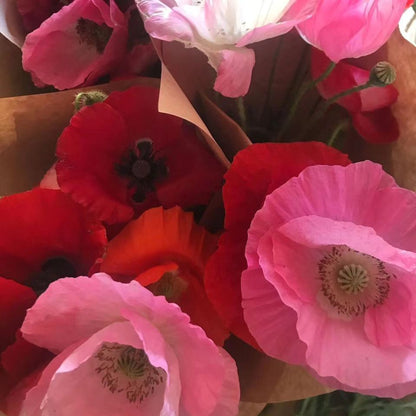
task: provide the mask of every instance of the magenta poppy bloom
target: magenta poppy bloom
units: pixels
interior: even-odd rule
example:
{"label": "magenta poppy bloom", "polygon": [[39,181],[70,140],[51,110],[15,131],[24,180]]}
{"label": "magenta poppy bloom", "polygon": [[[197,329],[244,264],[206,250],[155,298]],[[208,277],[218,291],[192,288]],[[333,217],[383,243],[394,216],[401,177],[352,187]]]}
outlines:
{"label": "magenta poppy bloom", "polygon": [[[343,107],[350,113],[353,125],[356,131],[367,141],[371,143],[386,143],[394,141],[398,139],[400,134],[398,122],[394,116],[390,106],[396,102],[398,97],[398,92],[393,85],[387,85],[382,88],[378,87],[374,87],[368,88],[356,93],[345,96],[336,102]],[[329,76],[317,85],[318,92],[326,99],[330,98],[339,93],[366,83],[369,79],[370,75],[369,71],[344,62],[339,62]],[[313,48],[311,56],[311,72],[314,79],[318,78],[328,68],[330,61],[323,52]]]}
{"label": "magenta poppy bloom", "polygon": [[275,37],[288,32],[297,24],[311,16],[318,0],[281,0],[277,1],[263,0],[248,1],[236,0],[193,1],[185,0],[135,0],[142,15],[146,29],[152,37],[168,41],[178,41],[183,43],[188,47],[195,47],[202,51],[208,58],[209,63],[217,72],[217,78],[213,88],[228,97],[236,97],[247,94],[250,84],[252,71],[255,61],[254,51],[244,46],[266,39]]}
{"label": "magenta poppy bloom", "polygon": [[[129,284],[116,283],[106,274],[96,274],[90,278],[62,279],[52,284],[28,312],[21,331],[26,339],[55,353],[56,357],[50,362],[32,388],[24,385],[25,395],[15,391],[11,396],[10,408],[24,415],[32,416],[45,414],[103,416],[169,415],[234,416],[238,414],[239,388],[236,365],[230,356],[209,339],[201,328],[190,324],[189,319],[176,304],[168,303],[162,295],[157,297],[134,281]],[[20,403],[16,403],[16,396],[21,398]]]}
{"label": "magenta poppy bloom", "polygon": [[65,6],[42,23],[39,28],[28,34],[22,49],[23,55],[23,66],[26,71],[30,72],[36,85],[41,86],[45,84],[53,85],[58,89],[63,89],[92,84],[101,77],[115,70],[123,57],[127,52],[127,41],[128,35],[127,18],[120,10],[114,0],[74,0],[70,5]]}
{"label": "magenta poppy bloom", "polygon": [[337,62],[345,58],[355,58],[371,54],[381,47],[389,38],[396,27],[406,7],[407,0],[321,0],[314,15],[309,19],[299,24],[297,28],[305,40],[323,51],[332,61]]}
{"label": "magenta poppy bloom", "polygon": [[268,355],[291,363],[303,365],[322,381],[332,387],[369,394],[399,398],[416,390],[415,362],[416,358],[416,294],[414,281],[416,270],[416,193],[397,186],[392,177],[385,173],[379,165],[367,161],[346,166],[311,166],[268,195],[263,206],[256,214],[249,230],[246,251],[248,267],[242,275],[242,294],[245,319],[252,334],[260,346]]}

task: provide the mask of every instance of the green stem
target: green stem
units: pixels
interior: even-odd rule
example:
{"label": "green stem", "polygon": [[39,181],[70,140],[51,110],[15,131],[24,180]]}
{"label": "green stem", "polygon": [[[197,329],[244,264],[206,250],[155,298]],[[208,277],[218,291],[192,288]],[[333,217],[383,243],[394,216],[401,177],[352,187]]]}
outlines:
{"label": "green stem", "polygon": [[342,131],[349,125],[349,121],[348,120],[344,120],[335,128],[330,138],[327,143],[329,147],[334,147],[335,142],[339,136]]}
{"label": "green stem", "polygon": [[352,94],[360,91],[374,86],[374,85],[370,79],[367,83],[360,85],[339,93],[328,99],[325,103],[325,105],[327,108],[334,103],[339,100],[339,99]]}
{"label": "green stem", "polygon": [[236,100],[238,114],[241,128],[245,133],[247,130],[247,119],[245,106],[243,97],[238,97]]}
{"label": "green stem", "polygon": [[308,409],[309,403],[311,400],[311,398],[307,398],[303,400],[301,408],[297,416],[305,416],[307,415],[306,410]]}
{"label": "green stem", "polygon": [[308,124],[306,124],[300,135],[301,139],[305,136],[325,114],[330,106],[342,98],[349,95],[374,86],[374,84],[369,80],[364,84],[357,86],[339,93],[331,97],[325,101],[322,105],[320,109],[314,113],[310,119]]}
{"label": "green stem", "polygon": [[293,120],[298,108],[300,102],[304,96],[308,91],[327,78],[331,73],[335,69],[336,64],[332,61],[325,71],[319,77],[314,80],[307,82],[302,85],[291,106],[289,110],[289,113],[284,122],[277,136],[276,141],[280,141],[283,136],[286,132]]}

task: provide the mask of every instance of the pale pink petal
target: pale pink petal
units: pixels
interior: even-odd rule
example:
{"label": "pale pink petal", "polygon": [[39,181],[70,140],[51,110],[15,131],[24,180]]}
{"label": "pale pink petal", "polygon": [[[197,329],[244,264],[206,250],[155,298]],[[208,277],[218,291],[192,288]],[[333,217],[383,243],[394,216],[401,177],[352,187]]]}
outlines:
{"label": "pale pink petal", "polygon": [[282,0],[278,2],[259,0],[255,2],[244,0],[212,0],[206,1],[174,0],[135,0],[142,15],[145,27],[149,34],[153,37],[167,41],[178,41],[184,43],[186,47],[196,47],[207,56],[210,64],[217,71],[218,75],[214,88],[225,96],[236,97],[247,94],[249,88],[255,59],[253,50],[244,49],[246,45],[286,33],[301,21],[307,19],[315,9],[318,0]]}
{"label": "pale pink petal", "polygon": [[319,0],[298,0],[294,2],[281,21],[257,28],[254,29],[242,37],[237,43],[237,47],[245,46],[249,44],[257,42],[284,34],[291,30],[294,26],[307,19],[312,15],[315,10]]}
{"label": "pale pink petal", "polygon": [[[278,229],[280,233],[299,244],[309,247],[314,248],[329,246],[345,245],[354,250],[375,257],[383,262],[409,272],[416,272],[416,253],[399,249],[394,247],[389,244],[378,235],[373,228],[359,225],[350,222],[338,221],[312,215],[293,219]],[[396,269],[396,276],[400,277]]]}
{"label": "pale pink petal", "polygon": [[400,280],[393,279],[390,283],[390,290],[389,295],[383,304],[378,307],[367,310],[365,314],[365,318],[364,329],[367,336],[373,344],[380,347],[401,346],[401,345],[412,346],[415,335],[416,309],[415,296],[411,293],[414,289],[414,277],[411,273],[408,277],[401,276]]}
{"label": "pale pink petal", "polygon": [[51,361],[45,369],[35,387],[34,387],[27,392],[24,403],[19,406],[21,409],[19,413],[15,415],[13,413],[9,416],[17,416],[23,414],[29,416],[42,416],[41,405],[44,398],[48,390],[49,384],[54,374],[61,365],[72,353],[79,345],[75,344],[69,347]]}
{"label": "pale pink petal", "polygon": [[215,67],[218,75],[214,85],[214,89],[224,95],[230,97],[238,97],[246,94],[250,88],[251,76],[255,61],[254,51],[246,48],[235,48],[233,49],[225,49],[218,53],[214,61],[212,52],[210,55],[212,63],[213,62],[219,61],[219,65]]}
{"label": "pale pink petal", "polygon": [[225,370],[225,375],[224,377],[219,401],[210,416],[235,416],[238,412],[238,404],[240,400],[240,390],[238,385],[236,385],[235,380],[236,376],[238,376],[236,363],[233,359],[225,350],[221,349],[220,352]]}
{"label": "pale pink petal", "polygon": [[[364,220],[370,223],[376,209],[372,204],[374,196],[379,190],[396,186],[393,178],[382,170],[382,166],[366,161],[349,165],[345,167],[337,166],[312,166],[307,168],[297,177],[291,179],[267,196],[263,208],[257,212],[253,220],[248,233],[249,237],[246,248],[246,257],[249,266],[258,262],[257,249],[257,240],[272,227],[277,227],[294,218],[310,215],[318,215],[324,217],[365,224]],[[319,192],[316,192],[316,185],[319,181]]]}
{"label": "pale pink petal", "polygon": [[[140,305],[139,311],[143,314],[150,313],[150,308],[146,305],[153,304],[152,294],[135,282],[130,285],[115,285],[112,279],[104,273],[100,273],[91,278],[85,277],[60,279],[49,286],[48,291],[41,295],[33,307],[29,309],[25,320],[22,326],[22,331],[24,338],[37,345],[46,348],[55,353],[59,353],[69,346],[90,337],[96,332],[106,326],[120,319],[121,311],[128,306],[136,307]],[[71,322],[71,332],[67,327],[68,322]],[[58,303],[56,299],[66,300]]]}
{"label": "pale pink petal", "polygon": [[150,0],[136,0],[137,6],[143,17],[146,30],[152,37],[167,41],[175,41],[190,42],[195,39],[193,28],[187,17],[180,13],[180,9],[174,8],[175,3],[168,5],[167,2]]}
{"label": "pale pink petal", "polygon": [[[171,349],[178,362],[181,391],[180,408],[187,414],[210,415],[222,400],[230,400],[238,395],[237,374],[234,370],[234,385],[232,391],[228,388],[224,390],[225,377],[232,370],[228,362],[222,359],[222,351],[209,339],[201,328],[190,324],[190,317],[183,314],[178,306],[167,302],[164,296],[156,297],[149,291],[134,281],[129,284],[116,283],[106,274],[95,274],[91,278],[81,277],[74,279],[62,279],[53,283],[28,312],[22,331],[25,337],[38,345],[42,345],[56,352],[60,352],[67,346],[91,337],[103,328],[119,321],[129,321],[142,343],[151,363],[163,367],[158,360],[163,358],[163,349],[167,351]],[[166,415],[171,414],[173,399],[166,400]],[[174,388],[180,386],[176,382],[169,394],[176,395]],[[72,330],[67,330],[70,321]]]}
{"label": "pale pink petal", "polygon": [[375,389],[384,388],[393,384],[413,381],[416,377],[416,351],[405,347],[380,348],[372,344],[365,335],[363,329],[363,318],[359,318],[349,321],[329,318],[324,310],[315,305],[305,304],[298,310],[298,320],[297,329],[301,340],[307,344],[306,360],[310,367],[323,377],[334,377],[341,383],[356,389]]}
{"label": "pale pink petal", "polygon": [[283,303],[276,290],[269,282],[265,280],[262,274],[262,269],[253,269],[245,270],[242,274],[241,282],[243,299],[242,304],[244,311],[244,317],[250,331],[266,354],[293,364],[305,364],[305,355],[306,349],[304,343],[300,341],[296,329],[297,316],[294,310]]}
{"label": "pale pink petal", "polygon": [[375,229],[377,233],[392,245],[402,249],[416,252],[416,241],[415,237],[416,229],[416,217],[414,213],[416,209],[416,194],[409,190],[397,187],[382,189],[374,194],[372,203],[373,209],[368,211],[366,216],[363,220],[363,224],[369,225]]}

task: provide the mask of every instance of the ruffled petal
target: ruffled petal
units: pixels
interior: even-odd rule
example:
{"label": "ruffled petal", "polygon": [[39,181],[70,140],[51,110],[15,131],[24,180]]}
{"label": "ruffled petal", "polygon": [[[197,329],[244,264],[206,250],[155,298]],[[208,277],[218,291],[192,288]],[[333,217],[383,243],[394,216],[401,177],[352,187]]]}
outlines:
{"label": "ruffled petal", "polygon": [[[99,77],[107,74],[117,67],[117,63],[122,59],[127,47],[127,24],[126,19],[113,0],[108,4],[103,0],[85,1],[75,0],[70,5],[66,6],[43,22],[41,26],[28,35],[22,48],[24,69],[32,73],[34,81],[55,86],[58,89],[65,89],[94,83]],[[95,25],[95,30],[103,30],[101,38],[88,32],[89,28],[81,29],[79,25],[85,23]],[[81,31],[86,30],[86,35]],[[107,35],[106,41],[102,43]]]}
{"label": "ruffled petal", "polygon": [[376,111],[361,113],[354,113],[352,116],[353,125],[357,132],[369,143],[389,143],[398,140],[400,135],[399,125],[390,108],[383,108]]}
{"label": "ruffled petal", "polygon": [[218,345],[222,345],[228,333],[206,296],[203,286],[203,278],[205,263],[216,248],[216,238],[194,223],[192,214],[183,211],[178,207],[167,210],[156,208],[147,211],[137,220],[131,222],[110,242],[105,256],[100,265],[100,270],[112,274],[120,281],[129,281],[134,278],[143,285],[151,284],[150,289],[159,295],[165,295],[168,300],[179,304],[184,312],[191,316],[192,322],[203,327],[209,337],[213,339]]}
{"label": "ruffled petal", "polygon": [[69,261],[77,273],[87,273],[89,269],[102,254],[107,241],[104,227],[94,219],[87,215],[84,209],[61,191],[37,188],[31,191],[4,197],[0,200],[0,220],[2,232],[0,236],[0,275],[21,282],[31,283],[41,271],[44,264],[49,260],[56,258],[63,258]]}
{"label": "ruffled petal", "polygon": [[0,277],[0,349],[0,353],[15,340],[16,333],[23,321],[27,310],[36,301],[36,296],[32,289],[15,282],[11,280]]}

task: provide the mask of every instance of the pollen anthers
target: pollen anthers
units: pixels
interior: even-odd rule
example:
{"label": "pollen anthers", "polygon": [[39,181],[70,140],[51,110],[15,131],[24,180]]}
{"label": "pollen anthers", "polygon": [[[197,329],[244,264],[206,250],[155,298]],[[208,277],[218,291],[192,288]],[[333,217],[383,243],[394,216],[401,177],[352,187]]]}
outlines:
{"label": "pollen anthers", "polygon": [[386,271],[384,263],[372,256],[357,251],[352,249],[347,246],[342,245],[340,246],[333,246],[330,250],[320,261],[318,265],[319,277],[322,282],[321,291],[331,306],[338,314],[348,317],[358,316],[364,313],[368,308],[377,306],[383,303],[387,297],[389,292],[389,281],[393,276]]}
{"label": "pollen anthers", "polygon": [[123,394],[127,400],[131,403],[139,404],[154,394],[157,388],[162,387],[166,379],[166,372],[161,368],[152,366],[144,350],[116,343],[104,343],[94,356],[95,364],[94,370],[100,377],[101,384],[113,394]]}

